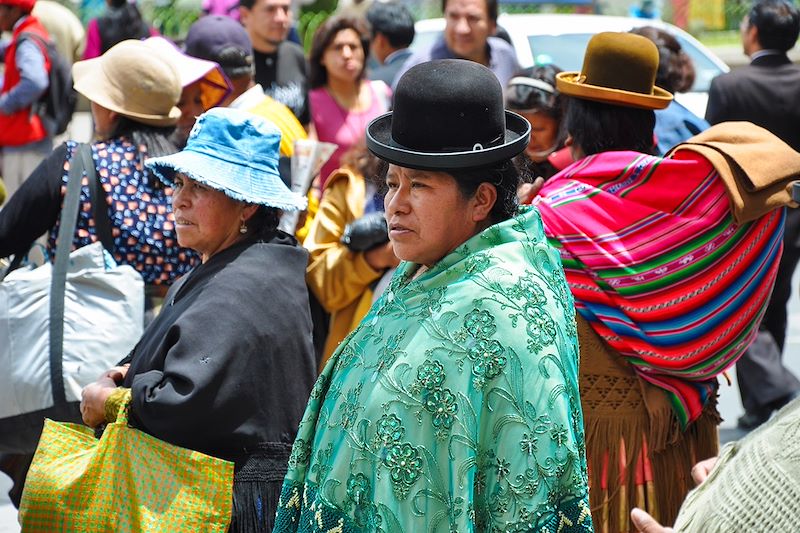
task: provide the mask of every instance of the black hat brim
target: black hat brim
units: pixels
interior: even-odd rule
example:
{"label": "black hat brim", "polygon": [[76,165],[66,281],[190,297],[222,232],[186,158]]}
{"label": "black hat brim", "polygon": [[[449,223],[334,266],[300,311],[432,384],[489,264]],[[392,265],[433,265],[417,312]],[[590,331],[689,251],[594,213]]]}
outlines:
{"label": "black hat brim", "polygon": [[506,125],[504,144],[486,148],[477,148],[473,150],[453,152],[422,152],[409,149],[394,142],[391,135],[392,112],[379,116],[368,125],[366,132],[366,147],[377,157],[392,164],[407,168],[436,171],[442,171],[489,166],[515,157],[527,147],[530,137],[530,125],[526,119],[513,112],[505,111]]}

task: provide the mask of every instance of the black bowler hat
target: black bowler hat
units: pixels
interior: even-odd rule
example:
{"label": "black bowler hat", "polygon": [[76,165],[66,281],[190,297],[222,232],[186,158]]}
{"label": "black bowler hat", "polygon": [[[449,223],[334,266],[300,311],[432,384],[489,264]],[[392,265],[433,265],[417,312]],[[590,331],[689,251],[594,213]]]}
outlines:
{"label": "black bowler hat", "polygon": [[366,139],[369,150],[379,158],[402,167],[426,170],[452,170],[485,166],[510,159],[523,151],[529,142],[530,124],[518,114],[504,110],[502,87],[491,70],[475,62],[458,59],[445,59],[426,62],[412,67],[399,80],[394,97],[394,111],[374,119],[367,128]]}

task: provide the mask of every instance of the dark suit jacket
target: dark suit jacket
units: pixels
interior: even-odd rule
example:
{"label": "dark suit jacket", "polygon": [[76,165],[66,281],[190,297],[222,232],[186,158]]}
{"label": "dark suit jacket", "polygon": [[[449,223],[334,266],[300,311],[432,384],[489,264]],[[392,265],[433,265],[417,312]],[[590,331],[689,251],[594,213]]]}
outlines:
{"label": "dark suit jacket", "polygon": [[725,121],[749,121],[770,131],[780,138],[794,149],[800,152],[800,66],[792,64],[785,54],[759,56],[749,65],[716,77],[711,84],[705,118],[711,125]]}

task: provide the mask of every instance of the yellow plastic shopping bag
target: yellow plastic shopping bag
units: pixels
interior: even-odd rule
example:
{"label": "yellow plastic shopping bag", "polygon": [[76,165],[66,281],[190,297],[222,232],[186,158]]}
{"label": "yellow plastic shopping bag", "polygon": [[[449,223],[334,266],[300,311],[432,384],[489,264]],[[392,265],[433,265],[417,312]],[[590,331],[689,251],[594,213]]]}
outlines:
{"label": "yellow plastic shopping bag", "polygon": [[170,444],[128,426],[127,405],[121,409],[116,422],[108,425],[100,439],[95,438],[92,430],[84,426],[47,420],[27,478],[18,517],[24,532],[40,532],[226,532],[231,519],[234,464],[230,462]]}

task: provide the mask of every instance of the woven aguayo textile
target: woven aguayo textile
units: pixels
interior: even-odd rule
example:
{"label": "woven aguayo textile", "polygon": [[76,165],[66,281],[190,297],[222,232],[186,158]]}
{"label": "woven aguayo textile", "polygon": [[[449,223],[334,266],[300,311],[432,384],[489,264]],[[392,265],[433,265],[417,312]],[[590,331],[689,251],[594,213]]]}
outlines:
{"label": "woven aguayo textile", "polygon": [[536,201],[550,242],[559,249],[567,278],[579,312],[606,343],[630,363],[638,376],[667,392],[682,428],[699,417],[715,386],[715,377],[736,362],[756,333],[775,280],[783,230],[783,210],[774,210],[750,223],[734,224],[725,187],[711,163],[696,153],[684,151],[671,160],[633,152],[609,152],[586,157],[547,181]]}

